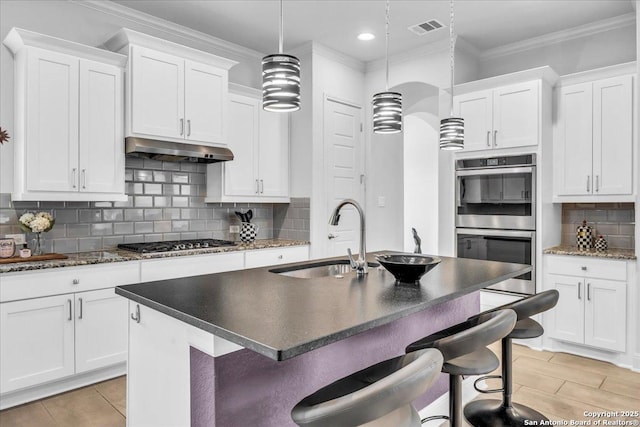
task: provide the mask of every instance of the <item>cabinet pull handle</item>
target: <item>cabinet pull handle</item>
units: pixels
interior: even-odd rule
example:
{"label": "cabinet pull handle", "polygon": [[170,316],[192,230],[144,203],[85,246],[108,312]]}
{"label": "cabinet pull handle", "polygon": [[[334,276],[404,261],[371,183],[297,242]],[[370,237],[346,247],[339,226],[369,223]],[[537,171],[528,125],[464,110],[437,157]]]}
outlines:
{"label": "cabinet pull handle", "polygon": [[86,189],[86,169],[82,169],[82,188],[85,189]]}
{"label": "cabinet pull handle", "polygon": [[588,175],[587,178],[586,190],[588,194],[590,191],[590,175]]}
{"label": "cabinet pull handle", "polygon": [[598,192],[599,192],[599,175],[596,175],[595,191]]}
{"label": "cabinet pull handle", "polygon": [[336,238],[337,236],[331,233],[328,234],[328,239],[331,239],[329,240]]}
{"label": "cabinet pull handle", "polygon": [[77,318],[82,319],[83,317],[83,299],[81,298],[79,298],[79,317]]}
{"label": "cabinet pull handle", "polygon": [[587,266],[581,266],[581,270],[583,271],[587,271]]}
{"label": "cabinet pull handle", "polygon": [[256,186],[255,193],[258,194],[259,192],[259,181],[257,178],[255,181]]}
{"label": "cabinet pull handle", "polygon": [[136,305],[136,309],[135,316],[132,312],[131,317],[131,319],[135,321],[137,322],[135,323],[140,323],[141,318],[140,313],[140,308],[139,304]]}
{"label": "cabinet pull handle", "polygon": [[491,147],[490,138],[491,131],[487,131],[486,141],[487,145],[487,147]]}
{"label": "cabinet pull handle", "polygon": [[73,168],[72,171],[72,182],[73,188],[77,188],[76,181],[76,173],[77,169],[75,168]]}
{"label": "cabinet pull handle", "polygon": [[498,146],[497,141],[497,136],[498,130],[494,130],[494,139],[493,137],[494,141],[493,142],[495,147],[497,147]]}
{"label": "cabinet pull handle", "polygon": [[578,285],[578,299],[581,299],[581,282],[579,282]]}
{"label": "cabinet pull handle", "polygon": [[76,285],[80,283],[79,279],[73,279],[72,282],[72,284]]}
{"label": "cabinet pull handle", "polygon": [[523,191],[525,190],[521,191],[521,198],[524,199],[525,199],[525,191]]}
{"label": "cabinet pull handle", "polygon": [[281,253],[278,257],[278,259],[283,259],[283,255]]}
{"label": "cabinet pull handle", "polygon": [[184,120],[182,117],[180,120],[180,135],[182,136],[184,133]]}
{"label": "cabinet pull handle", "polygon": [[187,136],[190,136],[191,134],[191,120],[189,120],[191,119],[187,120]]}
{"label": "cabinet pull handle", "polygon": [[69,310],[68,321],[71,321],[72,319],[72,301],[73,300],[69,299],[66,301],[68,302]]}
{"label": "cabinet pull handle", "polygon": [[590,283],[587,283],[587,300],[590,301]]}
{"label": "cabinet pull handle", "polygon": [[264,192],[264,183],[263,179],[260,179],[260,193],[263,194]]}

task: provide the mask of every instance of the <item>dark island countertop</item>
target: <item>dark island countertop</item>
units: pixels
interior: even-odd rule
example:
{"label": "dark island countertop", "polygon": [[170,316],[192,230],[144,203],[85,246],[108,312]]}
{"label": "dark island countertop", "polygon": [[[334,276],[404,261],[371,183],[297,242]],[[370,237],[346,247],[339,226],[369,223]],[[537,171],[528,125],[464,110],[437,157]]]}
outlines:
{"label": "dark island countertop", "polygon": [[[391,274],[380,268],[371,268],[367,276],[358,279],[353,272],[345,274],[343,278],[329,277],[305,279],[284,276],[268,271],[276,267],[268,267],[115,287],[117,294],[144,305],[275,360],[284,360],[407,316],[414,313],[530,271],[531,267],[526,265],[457,258],[441,257],[442,262],[422,278],[419,285],[397,284]],[[319,262],[323,260],[314,260],[277,267],[279,271],[286,267]],[[385,251],[367,255],[370,262],[375,262],[375,255]]]}

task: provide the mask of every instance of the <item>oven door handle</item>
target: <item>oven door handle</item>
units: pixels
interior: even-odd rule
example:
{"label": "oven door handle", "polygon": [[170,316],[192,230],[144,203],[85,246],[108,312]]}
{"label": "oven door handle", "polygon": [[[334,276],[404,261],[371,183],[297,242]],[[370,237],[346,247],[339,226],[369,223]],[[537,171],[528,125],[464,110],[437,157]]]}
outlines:
{"label": "oven door handle", "polygon": [[527,173],[531,173],[535,170],[533,166],[528,166],[526,167],[508,167],[500,168],[482,169],[464,170],[460,170],[456,171],[456,176],[472,176],[495,175],[520,174]]}
{"label": "oven door handle", "polygon": [[507,230],[480,229],[463,228],[456,228],[456,234],[463,234],[483,236],[508,237],[534,238],[535,232],[533,231]]}

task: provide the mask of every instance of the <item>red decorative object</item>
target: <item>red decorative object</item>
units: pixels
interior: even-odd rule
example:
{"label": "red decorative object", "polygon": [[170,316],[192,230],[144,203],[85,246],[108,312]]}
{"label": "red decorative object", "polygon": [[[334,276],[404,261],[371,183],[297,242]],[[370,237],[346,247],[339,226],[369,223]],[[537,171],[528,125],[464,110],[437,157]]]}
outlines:
{"label": "red decorative object", "polygon": [[7,141],[9,141],[10,137],[7,131],[5,130],[3,130],[0,126],[0,144],[2,144]]}

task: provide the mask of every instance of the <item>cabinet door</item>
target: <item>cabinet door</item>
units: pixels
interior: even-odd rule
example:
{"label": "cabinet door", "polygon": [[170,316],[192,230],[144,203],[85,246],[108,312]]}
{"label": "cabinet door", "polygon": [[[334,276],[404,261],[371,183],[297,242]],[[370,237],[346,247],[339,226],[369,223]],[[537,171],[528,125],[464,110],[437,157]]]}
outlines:
{"label": "cabinet door", "polygon": [[580,277],[549,274],[547,276],[548,287],[555,289],[559,292],[559,299],[556,307],[549,312],[551,320],[551,326],[549,333],[551,337],[565,341],[577,343],[584,343],[584,312],[585,286],[584,279]]}
{"label": "cabinet door", "polygon": [[79,293],[75,294],[76,356],[76,373],[83,372],[127,361],[128,303],[126,299],[116,294],[113,288]]}
{"label": "cabinet door", "polygon": [[539,140],[540,115],[539,96],[540,81],[533,81],[494,89],[493,96],[493,132],[494,148],[505,148],[537,145]]}
{"label": "cabinet door", "polygon": [[454,108],[455,114],[464,119],[464,130],[465,134],[464,151],[471,151],[489,149],[492,147],[492,137],[491,133],[492,127],[492,91],[488,90],[461,95],[454,98]]}
{"label": "cabinet door", "polygon": [[626,348],[626,282],[618,282],[587,278],[585,324],[585,344],[610,350],[623,352]]}
{"label": "cabinet door", "polygon": [[77,191],[78,179],[78,77],[79,58],[39,49],[31,48],[28,53],[27,93],[26,106],[26,147],[25,151],[26,173],[26,186],[28,191]]}
{"label": "cabinet door", "polygon": [[80,191],[108,193],[124,193],[124,153],[122,127],[123,104],[122,95],[122,70],[114,66],[85,60],[81,60],[80,65],[80,113],[79,127],[80,141],[79,145],[80,157]]}
{"label": "cabinet door", "polygon": [[554,146],[554,182],[556,195],[582,195],[591,194],[592,182],[592,83],[561,87],[558,114],[558,141]]}
{"label": "cabinet door", "polygon": [[74,333],[73,310],[73,295],[69,294],[0,304],[0,385],[0,394],[14,390],[42,383],[74,374]]}
{"label": "cabinet door", "polygon": [[260,109],[259,130],[259,166],[260,196],[283,197],[289,197],[289,147],[288,114],[270,112]]}
{"label": "cabinet door", "polygon": [[259,115],[260,107],[259,100],[254,98],[235,94],[229,94],[229,148],[234,154],[234,161],[224,163],[224,191],[227,196],[257,196],[259,191],[259,184],[257,174],[257,151],[256,147],[259,136]]}
{"label": "cabinet door", "polygon": [[178,57],[138,46],[133,46],[130,60],[132,61],[131,105],[131,132],[138,134],[176,138],[184,138],[184,60]]}
{"label": "cabinet door", "polygon": [[593,108],[594,112],[593,127],[593,154],[594,194],[619,195],[633,193],[633,175],[632,171],[633,159],[633,133],[632,129],[633,115],[632,90],[632,76],[623,76],[594,82],[593,87]]}
{"label": "cabinet door", "polygon": [[226,136],[228,93],[228,82],[227,71],[211,66],[190,61],[185,61],[185,118],[186,122],[185,135],[188,140],[212,143],[227,143]]}

